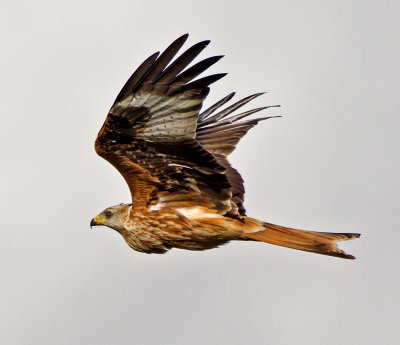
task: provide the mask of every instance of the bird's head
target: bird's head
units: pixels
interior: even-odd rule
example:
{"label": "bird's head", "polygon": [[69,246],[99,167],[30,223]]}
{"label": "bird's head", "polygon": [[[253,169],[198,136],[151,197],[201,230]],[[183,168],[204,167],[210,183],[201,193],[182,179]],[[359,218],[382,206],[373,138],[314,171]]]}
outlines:
{"label": "bird's head", "polygon": [[99,214],[92,219],[90,223],[90,227],[95,226],[106,226],[115,230],[118,231],[122,230],[124,228],[124,224],[128,215],[131,204],[120,204],[118,205],[109,207],[104,210]]}

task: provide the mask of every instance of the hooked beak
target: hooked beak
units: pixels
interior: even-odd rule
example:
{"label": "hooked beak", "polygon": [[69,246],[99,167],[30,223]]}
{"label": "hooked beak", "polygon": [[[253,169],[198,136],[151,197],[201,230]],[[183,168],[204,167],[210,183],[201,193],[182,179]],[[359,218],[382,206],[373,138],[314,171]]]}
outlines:
{"label": "hooked beak", "polygon": [[92,227],[97,225],[97,220],[96,222],[95,218],[93,218],[90,223],[90,228],[92,228]]}

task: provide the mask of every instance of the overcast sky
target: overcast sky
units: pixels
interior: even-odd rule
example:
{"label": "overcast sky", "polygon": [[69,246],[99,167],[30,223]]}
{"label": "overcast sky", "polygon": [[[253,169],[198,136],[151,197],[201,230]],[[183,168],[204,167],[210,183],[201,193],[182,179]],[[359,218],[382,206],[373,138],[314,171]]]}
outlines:
{"label": "overcast sky", "polygon": [[[400,202],[400,96],[400,26],[398,1],[135,1],[2,1],[0,29],[2,47],[0,56],[1,76],[1,207],[0,258],[1,280],[0,337],[3,344],[149,344],[200,344],[345,345],[400,344],[400,233],[399,224]],[[132,251],[119,234],[106,228],[89,228],[90,219],[107,206],[130,201],[128,189],[116,170],[95,154],[93,143],[108,111],[123,84],[140,63],[152,53],[166,48],[175,38],[187,32],[191,34],[185,47],[207,38],[212,41],[200,57],[224,54],[224,58],[210,69],[210,73],[229,72],[228,76],[213,85],[205,106],[236,90],[236,100],[255,92],[268,91],[245,108],[279,104],[283,107],[266,110],[262,115],[284,115],[259,124],[242,141],[230,160],[245,178],[247,215],[281,225],[327,232],[361,232],[362,238],[341,245],[358,259],[354,261],[316,255],[260,243],[233,243],[205,253],[174,250],[165,255],[146,255]]]}

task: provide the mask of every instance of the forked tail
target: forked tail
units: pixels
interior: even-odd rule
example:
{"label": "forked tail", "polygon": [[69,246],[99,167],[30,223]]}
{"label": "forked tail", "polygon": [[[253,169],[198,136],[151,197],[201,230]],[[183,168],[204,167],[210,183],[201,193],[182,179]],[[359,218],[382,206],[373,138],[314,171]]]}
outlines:
{"label": "forked tail", "polygon": [[[260,231],[248,233],[244,233],[243,236],[250,239],[286,247],[310,252],[338,257],[348,259],[355,259],[355,257],[346,253],[337,247],[337,242],[356,238],[360,237],[360,234],[352,233],[329,233],[308,231],[289,228],[284,227],[264,222],[260,222],[265,229]],[[250,222],[254,221],[252,218]]]}

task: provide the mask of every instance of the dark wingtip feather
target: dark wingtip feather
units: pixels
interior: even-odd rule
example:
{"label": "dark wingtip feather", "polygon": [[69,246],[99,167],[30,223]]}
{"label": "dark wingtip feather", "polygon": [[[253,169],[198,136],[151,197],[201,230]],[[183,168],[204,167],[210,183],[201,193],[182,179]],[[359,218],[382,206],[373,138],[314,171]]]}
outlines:
{"label": "dark wingtip feather", "polygon": [[[204,116],[201,123],[203,127],[204,126],[214,122],[216,122],[228,116],[234,112],[234,111],[243,106],[252,100],[265,93],[255,93],[240,100],[228,107],[214,115],[206,118]],[[258,111],[262,109],[263,108],[258,108],[258,109],[241,114],[231,117],[229,121],[232,122]]]}
{"label": "dark wingtip feather", "polygon": [[189,34],[187,33],[185,34],[184,34],[179,37],[173,41],[170,45],[171,46],[175,45],[179,45],[181,46],[185,43],[189,36]]}
{"label": "dark wingtip feather", "polygon": [[164,70],[163,70],[161,74],[155,78],[152,82],[154,84],[157,82],[164,82],[168,83],[173,79],[193,61],[210,42],[209,40],[205,40],[198,43],[194,45],[188,49],[173,62]]}
{"label": "dark wingtip feather", "polygon": [[223,56],[224,55],[218,55],[220,56],[216,56],[210,57],[199,62],[186,70],[182,72],[173,79],[167,83],[170,84],[176,83],[184,84],[192,80],[210,67],[220,60]]}
{"label": "dark wingtip feather", "polygon": [[227,75],[227,73],[220,73],[218,74],[210,75],[194,81],[188,84],[184,85],[182,89],[185,90],[201,88],[207,87],[211,84],[217,81]]}
{"label": "dark wingtip feather", "polygon": [[133,91],[147,75],[149,71],[156,61],[160,53],[159,50],[151,55],[138,67],[125,84],[117,96],[114,105],[123,98]]}
{"label": "dark wingtip feather", "polygon": [[159,57],[152,67],[151,71],[147,75],[145,81],[152,81],[160,75],[164,69],[171,61],[184,44],[188,37],[188,33],[178,38],[169,45],[163,52]]}
{"label": "dark wingtip feather", "polygon": [[256,121],[261,121],[273,118],[280,118],[283,116],[279,115],[278,115],[276,116],[262,117],[254,119]]}
{"label": "dark wingtip feather", "polygon": [[263,95],[267,93],[266,91],[262,91],[264,92],[259,92],[254,94],[253,96],[257,97]]}
{"label": "dark wingtip feather", "polygon": [[220,100],[202,112],[199,116],[198,122],[201,122],[211,115],[214,112],[223,105],[230,101],[235,95],[235,92],[233,92],[231,93]]}
{"label": "dark wingtip feather", "polygon": [[197,45],[201,46],[205,46],[204,47],[208,46],[208,44],[212,41],[208,40],[203,40],[205,41],[202,41],[196,44],[197,47]]}
{"label": "dark wingtip feather", "polygon": [[[266,106],[258,108],[257,108],[240,114],[228,117],[224,120],[218,122],[223,123],[227,123],[225,122],[231,123],[236,122],[250,115],[260,111],[274,107],[281,107],[279,106]],[[263,117],[260,119],[266,119],[278,117],[283,117],[280,115],[274,115],[276,116]]]}

